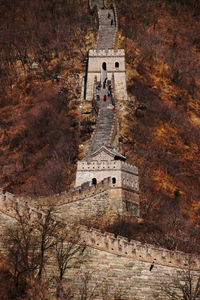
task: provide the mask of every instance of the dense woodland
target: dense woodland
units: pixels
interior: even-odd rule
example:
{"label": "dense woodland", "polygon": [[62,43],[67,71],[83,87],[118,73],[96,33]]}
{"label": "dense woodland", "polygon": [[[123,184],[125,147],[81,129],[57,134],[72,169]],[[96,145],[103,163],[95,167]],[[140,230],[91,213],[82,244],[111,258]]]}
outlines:
{"label": "dense woodland", "polygon": [[129,161],[139,166],[141,206],[141,212],[146,224],[138,224],[123,219],[117,222],[112,230],[116,233],[126,235],[130,238],[135,238],[165,246],[170,249],[178,248],[185,251],[199,250],[200,246],[199,234],[200,222],[200,91],[200,6],[199,1],[123,1],[117,0],[121,37],[120,35],[121,46],[125,48],[126,52],[128,83],[128,91],[132,98],[126,122],[122,129],[122,146]]}
{"label": "dense woodland", "polygon": [[42,0],[30,1],[26,0],[8,1],[0,0],[0,15],[1,20],[0,29],[1,50],[0,55],[0,171],[0,185],[6,190],[16,194],[24,194],[34,196],[51,194],[68,189],[74,175],[78,152],[79,136],[78,128],[77,107],[80,94],[80,75],[85,69],[85,61],[88,48],[86,36],[91,28],[91,17],[88,13],[87,1],[75,0],[54,0],[50,1]]}

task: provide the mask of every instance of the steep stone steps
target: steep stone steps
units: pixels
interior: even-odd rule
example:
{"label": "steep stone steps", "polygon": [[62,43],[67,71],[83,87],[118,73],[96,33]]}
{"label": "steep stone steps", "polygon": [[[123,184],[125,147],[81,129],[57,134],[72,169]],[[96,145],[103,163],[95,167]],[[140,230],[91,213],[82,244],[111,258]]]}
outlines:
{"label": "steep stone steps", "polygon": [[[107,95],[107,89],[102,87],[98,93],[99,99],[98,103],[99,110],[99,114],[95,131],[94,135],[93,135],[89,149],[87,153],[87,158],[92,153],[96,151],[103,145],[107,146],[111,146],[110,143],[110,138],[113,124],[114,120],[115,111],[111,109],[113,108],[111,101],[111,98],[107,97],[106,101],[103,100],[105,95]],[[99,29],[97,43],[97,50],[104,50],[113,49],[115,36],[115,29],[116,31],[115,22],[115,18],[113,9],[109,9],[103,8],[103,1],[97,0],[90,1],[94,8],[95,4],[98,8],[99,22]],[[104,77],[102,80],[104,80],[106,76],[106,73]]]}
{"label": "steep stone steps", "polygon": [[90,149],[90,153],[92,153],[96,151],[103,145],[110,146],[110,136],[114,119],[115,112],[109,107],[109,103],[106,104],[103,104],[107,106],[105,107],[101,107],[100,110],[100,117],[98,120],[97,126],[96,129],[96,133],[93,138],[92,141]]}
{"label": "steep stone steps", "polygon": [[[115,27],[114,14],[113,10],[109,9],[99,9],[99,32],[97,44],[97,50],[108,49],[113,49],[115,34]],[[108,13],[111,16],[109,17],[108,18]],[[111,23],[111,22],[113,22],[112,26]]]}

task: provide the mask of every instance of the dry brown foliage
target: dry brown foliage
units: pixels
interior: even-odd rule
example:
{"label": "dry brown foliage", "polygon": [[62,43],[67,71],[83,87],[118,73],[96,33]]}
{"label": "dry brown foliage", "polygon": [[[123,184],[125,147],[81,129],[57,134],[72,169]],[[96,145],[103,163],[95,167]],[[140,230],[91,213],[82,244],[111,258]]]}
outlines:
{"label": "dry brown foliage", "polygon": [[68,189],[73,179],[75,169],[74,166],[77,158],[79,133],[76,109],[80,94],[79,75],[85,68],[85,60],[88,44],[85,39],[87,31],[91,28],[91,20],[87,10],[87,0],[61,1],[47,1],[43,0],[29,1],[20,0],[18,1],[0,1],[1,26],[0,35],[1,44],[0,71],[0,166],[1,173],[0,186],[11,192],[17,194],[27,194],[32,196],[47,195]]}
{"label": "dry brown foliage", "polygon": [[[178,247],[186,250],[188,241],[194,237],[196,232],[197,238],[200,225],[199,203],[200,197],[200,162],[199,158],[200,142],[200,105],[199,101],[200,97],[199,89],[200,85],[199,34],[200,23],[199,18],[199,1],[124,1],[117,1],[121,34],[120,38],[122,47],[125,47],[127,62],[128,91],[132,99],[128,106],[129,111],[126,118],[126,123],[122,124],[122,134],[121,139],[124,151],[130,163],[135,163],[139,168],[141,207],[141,214],[147,224],[142,226],[144,232],[148,226],[154,232],[151,224],[159,229],[157,241],[169,248],[174,248]],[[162,235],[168,234],[167,238],[170,242],[159,240]],[[177,242],[173,242],[173,236],[178,238]],[[132,228],[132,237],[137,234]],[[127,235],[129,230],[131,226],[127,226]],[[199,248],[199,240],[195,250]],[[140,237],[143,239],[143,232]],[[119,227],[123,227],[122,223]]]}

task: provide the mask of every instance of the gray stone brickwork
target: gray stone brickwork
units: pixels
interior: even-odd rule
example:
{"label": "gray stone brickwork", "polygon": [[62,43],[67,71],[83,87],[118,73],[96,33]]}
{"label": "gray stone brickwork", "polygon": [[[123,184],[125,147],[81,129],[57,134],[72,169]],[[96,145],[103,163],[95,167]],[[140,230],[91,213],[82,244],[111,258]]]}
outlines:
{"label": "gray stone brickwork", "polygon": [[[88,274],[90,275],[90,279],[88,283],[90,288],[95,287],[97,295],[93,299],[97,300],[110,299],[114,299],[114,297],[118,292],[122,299],[129,300],[169,300],[168,296],[161,290],[164,285],[170,284],[178,269],[171,267],[160,265],[156,263],[153,270],[150,272],[149,270],[151,263],[113,254],[106,251],[102,251],[94,248],[89,248],[88,260],[81,266],[80,270],[70,270],[66,277],[67,279],[74,278],[73,282],[75,283],[76,287],[80,287],[80,275]],[[102,292],[102,287],[108,286],[108,298],[103,297]]]}

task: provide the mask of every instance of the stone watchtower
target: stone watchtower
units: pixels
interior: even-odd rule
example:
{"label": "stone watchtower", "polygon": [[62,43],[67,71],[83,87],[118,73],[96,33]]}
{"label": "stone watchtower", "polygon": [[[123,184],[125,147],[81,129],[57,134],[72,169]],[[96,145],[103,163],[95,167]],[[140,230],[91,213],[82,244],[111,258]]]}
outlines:
{"label": "stone watchtower", "polygon": [[78,163],[76,176],[75,187],[82,185],[87,182],[91,185],[95,186],[106,178],[110,178],[110,198],[108,201],[112,202],[118,213],[127,212],[135,216],[139,216],[139,191],[138,172],[138,168],[125,162],[126,158],[119,153],[113,148],[105,146],[103,146],[91,154],[89,160],[86,159],[79,162]]}
{"label": "stone watchtower", "polygon": [[86,96],[86,100],[92,101],[93,97],[93,92],[95,77],[96,77],[98,82],[103,82],[105,78],[113,82],[114,87],[115,91],[115,97],[119,100],[127,100],[126,76],[125,69],[125,53],[124,49],[120,49],[115,52],[113,48],[109,50],[89,50],[88,67],[87,77]]}

